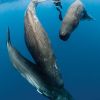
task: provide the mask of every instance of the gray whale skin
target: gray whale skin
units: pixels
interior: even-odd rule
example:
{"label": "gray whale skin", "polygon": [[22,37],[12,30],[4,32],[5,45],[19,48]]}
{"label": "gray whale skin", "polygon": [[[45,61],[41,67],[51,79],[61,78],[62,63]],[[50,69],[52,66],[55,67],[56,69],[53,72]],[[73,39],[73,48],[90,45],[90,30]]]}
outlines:
{"label": "gray whale skin", "polygon": [[12,46],[10,38],[10,31],[8,27],[7,46],[9,56],[13,65],[20,73],[30,84],[36,88],[39,93],[45,96],[50,100],[73,100],[72,96],[71,96],[67,90],[65,90],[63,80],[61,75],[53,53],[51,45],[47,35],[41,24],[38,19],[35,12],[35,7],[38,2],[41,2],[39,1],[37,2],[31,1],[29,5],[28,4],[28,9],[26,10],[25,19],[25,40],[27,47],[29,51],[36,63],[37,64],[35,64],[20,54],[20,53],[17,49]]}

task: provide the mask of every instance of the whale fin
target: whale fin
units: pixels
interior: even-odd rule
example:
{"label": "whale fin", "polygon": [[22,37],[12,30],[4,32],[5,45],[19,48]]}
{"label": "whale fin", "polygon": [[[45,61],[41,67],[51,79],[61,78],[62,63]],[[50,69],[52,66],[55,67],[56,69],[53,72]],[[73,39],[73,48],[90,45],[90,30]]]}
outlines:
{"label": "whale fin", "polygon": [[44,92],[39,89],[37,89],[37,91],[38,93],[43,94],[43,93]]}
{"label": "whale fin", "polygon": [[55,5],[56,7],[60,7],[62,9],[63,8],[61,2],[61,0],[52,0],[52,1]]}
{"label": "whale fin", "polygon": [[64,19],[62,17],[62,13],[60,9],[58,8],[56,8],[59,13],[59,20],[62,21]]}
{"label": "whale fin", "polygon": [[82,14],[81,20],[94,20],[94,18],[89,15],[85,9],[84,10]]}
{"label": "whale fin", "polygon": [[8,52],[11,62],[15,68],[16,70],[17,68],[18,73],[19,71],[21,75],[33,86],[35,86],[35,88],[41,88],[38,86],[40,85],[36,83],[38,83],[43,84],[41,83],[40,72],[38,66],[35,64],[34,64],[27,59],[23,56],[19,53],[21,52],[16,51],[18,50],[14,48],[11,43],[10,38],[10,31],[8,27],[7,40],[7,48]]}
{"label": "whale fin", "polygon": [[54,4],[56,8],[59,13],[59,20],[62,21],[63,20],[62,15],[62,10],[61,12],[62,7],[61,0],[52,0],[52,1]]}

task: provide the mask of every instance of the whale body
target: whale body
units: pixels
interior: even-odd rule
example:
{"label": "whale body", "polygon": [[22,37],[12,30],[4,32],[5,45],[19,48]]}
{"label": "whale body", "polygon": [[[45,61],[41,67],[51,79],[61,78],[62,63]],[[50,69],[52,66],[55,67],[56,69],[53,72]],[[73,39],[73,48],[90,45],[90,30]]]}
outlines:
{"label": "whale body", "polygon": [[46,81],[48,77],[49,80],[49,77],[44,73],[43,72],[39,66],[37,65],[39,64],[34,64],[34,63],[30,61],[21,54],[12,44],[10,38],[10,31],[8,28],[7,38],[8,36],[7,41],[7,48],[10,59],[14,67],[30,84],[36,88],[39,93],[45,96],[50,100],[73,100],[72,96],[70,95],[68,91],[66,91],[64,87],[59,88],[51,85]]}
{"label": "whale body", "polygon": [[68,10],[67,13],[66,13],[64,18],[62,24],[59,34],[60,39],[66,41],[64,40],[68,40],[71,34],[76,28],[79,24],[80,20],[90,20],[94,19],[90,16],[88,14],[83,4],[80,0],[75,0],[75,2],[71,4],[71,5]]}
{"label": "whale body", "polygon": [[64,86],[63,85],[63,80],[59,70],[58,66],[56,62],[55,56],[52,49],[51,44],[46,32],[43,28],[39,20],[36,15],[35,7],[37,2],[33,1],[34,2],[30,2],[30,4],[28,6],[27,10],[26,10],[24,26],[25,26],[25,39],[26,45],[33,58],[35,61],[39,66],[39,68],[40,66],[42,71],[43,69],[43,73],[44,71],[47,76],[48,74],[49,80],[50,81],[52,81],[52,85],[60,87]]}
{"label": "whale body", "polygon": [[34,3],[37,3],[37,1],[35,2],[30,2],[30,5],[29,3],[28,8],[25,15],[25,38],[26,44],[30,53],[34,59],[36,63],[36,64],[30,61],[22,55],[21,54],[12,44],[10,38],[10,30],[8,29],[7,47],[9,56],[13,65],[20,73],[30,84],[36,88],[39,93],[45,96],[50,100],[73,100],[72,96],[70,94],[64,87],[64,85],[63,80],[56,62],[55,57],[53,53],[53,51],[49,40],[47,34],[43,28],[37,17],[35,12]]}
{"label": "whale body", "polygon": [[32,62],[27,59],[22,55],[20,53],[14,46],[12,46],[10,38],[10,31],[8,28],[8,33],[6,34],[8,34],[7,38],[8,36],[7,41],[7,47],[9,56],[13,65],[17,70],[18,71],[19,71],[22,76],[27,80],[28,80],[28,82],[34,86],[39,91],[41,87],[41,91],[42,90],[46,91],[44,87],[45,86],[46,88],[46,86],[43,82],[44,78],[43,80],[42,74],[43,75],[40,70],[38,66],[37,68],[37,65],[32,63]]}

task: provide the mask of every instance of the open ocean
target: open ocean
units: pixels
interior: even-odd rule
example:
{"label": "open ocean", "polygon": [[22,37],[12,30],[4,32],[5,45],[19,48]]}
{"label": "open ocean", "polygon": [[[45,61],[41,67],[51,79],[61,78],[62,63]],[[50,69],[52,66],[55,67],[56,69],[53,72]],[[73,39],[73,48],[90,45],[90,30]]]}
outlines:
{"label": "open ocean", "polygon": [[[47,0],[47,1],[38,5],[36,9],[37,13],[37,15],[43,26],[48,34],[49,38],[51,42],[52,46],[54,52],[62,74],[64,81],[65,87],[72,95],[75,99],[76,100],[100,100],[100,0],[82,0],[83,4],[84,4],[87,11],[95,20],[93,21],[81,21],[79,25],[76,29],[72,34],[68,41],[63,41],[59,39],[59,30],[61,26],[61,22],[58,17],[58,12],[55,7],[51,0]],[[11,40],[13,45],[26,57],[32,61],[32,58],[27,49],[25,44],[24,37],[24,17],[25,11],[29,2],[29,0],[0,0],[0,100],[48,100],[44,96],[40,95],[33,86],[28,83],[14,68],[11,63],[8,54],[6,45],[7,33],[6,35],[7,31],[8,26],[9,26],[11,33]],[[62,8],[63,18],[68,8],[74,1],[75,0],[62,0],[62,1],[63,10]]]}

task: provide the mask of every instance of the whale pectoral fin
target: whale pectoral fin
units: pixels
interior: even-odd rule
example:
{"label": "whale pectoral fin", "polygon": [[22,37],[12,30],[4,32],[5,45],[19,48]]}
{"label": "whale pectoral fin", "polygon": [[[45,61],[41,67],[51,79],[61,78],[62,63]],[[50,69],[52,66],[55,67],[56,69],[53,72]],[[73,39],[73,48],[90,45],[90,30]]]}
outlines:
{"label": "whale pectoral fin", "polygon": [[38,72],[39,74],[38,68],[36,64],[34,64],[27,59],[23,56],[20,54],[21,53],[17,51],[12,45],[10,39],[10,32],[8,28],[7,46],[8,53],[11,61],[11,62],[13,65],[17,70],[18,71],[19,71],[22,76],[31,84],[36,87],[38,86],[36,83],[36,82],[39,78]]}
{"label": "whale pectoral fin", "polygon": [[62,16],[62,12],[61,11],[58,7],[56,8],[59,13],[59,20],[62,21],[63,20]]}
{"label": "whale pectoral fin", "polygon": [[43,93],[44,92],[39,89],[37,89],[37,91],[38,93],[43,94]]}
{"label": "whale pectoral fin", "polygon": [[95,19],[89,15],[85,9],[84,8],[84,12],[83,10],[81,17],[82,15],[81,20],[90,20],[88,21],[93,20]]}

